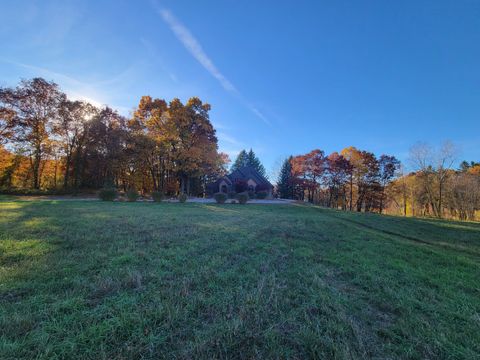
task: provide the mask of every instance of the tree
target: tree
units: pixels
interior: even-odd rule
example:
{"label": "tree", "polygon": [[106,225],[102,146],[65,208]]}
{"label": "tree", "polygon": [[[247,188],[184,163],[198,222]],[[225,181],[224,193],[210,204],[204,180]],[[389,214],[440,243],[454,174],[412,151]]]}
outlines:
{"label": "tree", "polygon": [[437,150],[425,143],[418,143],[411,147],[410,152],[410,162],[417,171],[417,175],[423,184],[423,189],[428,199],[426,211],[428,212],[431,209],[434,215],[439,218],[443,217],[443,206],[444,188],[449,176],[451,172],[451,168],[454,162],[456,150],[452,143],[447,141],[443,143],[441,147]]}
{"label": "tree", "polygon": [[167,112],[168,106],[165,100],[161,99],[153,99],[149,96],[143,96],[140,100],[139,104],[128,124],[130,131],[130,149],[132,160],[136,167],[140,168],[149,173],[152,184],[153,190],[164,192],[166,191],[166,185],[173,173],[173,166],[170,156],[176,142],[175,128],[170,120]]}
{"label": "tree", "polygon": [[247,155],[247,166],[254,168],[259,174],[266,178],[266,173],[265,169],[260,160],[253,151],[254,150],[250,149]]}
{"label": "tree", "polygon": [[171,118],[175,123],[178,135],[174,157],[176,164],[176,170],[181,183],[180,187],[181,191],[190,194],[190,182],[192,178],[200,178],[206,175],[218,162],[218,141],[216,137],[215,131],[209,119],[208,113],[211,107],[206,103],[204,104],[199,98],[193,97],[184,106],[176,99],[170,103],[169,111]]}
{"label": "tree", "polygon": [[111,108],[105,107],[99,111],[89,123],[85,136],[83,150],[76,153],[75,158],[77,163],[75,166],[78,170],[74,180],[74,188],[82,186],[97,188],[105,186],[119,186],[124,175],[127,156],[125,149],[125,145],[127,141],[127,132],[126,119]]}
{"label": "tree", "polygon": [[359,166],[357,169],[357,178],[358,194],[356,206],[357,211],[359,212],[363,210],[367,212],[375,208],[379,205],[379,194],[380,190],[379,177],[379,165],[378,161],[373,153],[366,151],[361,151],[361,161]]}
{"label": "tree", "polygon": [[295,197],[303,200],[306,194],[308,202],[314,202],[314,199],[319,189],[322,178],[325,171],[326,163],[324,153],[322,150],[315,149],[306,154],[293,157],[291,160],[294,195]]}
{"label": "tree", "polygon": [[33,181],[32,185],[34,189],[40,189],[40,183],[41,163],[48,149],[48,143],[53,120],[57,118],[60,105],[65,99],[65,94],[61,92],[56,84],[45,80],[41,78],[35,78],[31,80],[22,80],[17,88],[0,88],[0,113],[2,114],[3,122],[11,125],[6,126],[13,134],[11,137],[13,141],[23,147],[30,158]]}
{"label": "tree", "polygon": [[349,210],[352,211],[354,202],[353,200],[354,196],[354,184],[358,184],[358,181],[362,173],[364,168],[362,159],[361,152],[354,147],[351,146],[346,148],[341,151],[341,155],[349,162],[348,172],[349,184]]}
{"label": "tree", "polygon": [[348,180],[350,172],[350,162],[335,151],[326,158],[327,167],[326,171],[328,175],[326,178],[326,184],[329,189],[329,193],[327,206],[338,208],[339,201],[342,200],[342,209],[346,209],[346,195],[345,186]]}
{"label": "tree", "polygon": [[65,161],[65,166],[63,183],[63,187],[66,189],[69,185],[70,176],[72,169],[73,161],[73,154],[82,150],[80,148],[82,144],[81,140],[88,121],[99,111],[94,106],[88,103],[80,101],[71,101],[65,98],[60,105],[59,110],[59,115],[54,124],[53,129],[54,133],[59,137],[62,145],[61,147]]}
{"label": "tree", "polygon": [[9,108],[2,106],[0,108],[0,145],[5,144],[8,140],[12,138],[13,134],[14,122],[13,120],[15,116],[15,111]]}
{"label": "tree", "polygon": [[384,212],[383,211],[385,198],[385,189],[388,183],[391,182],[400,166],[400,161],[393,156],[382,154],[378,162],[379,168],[379,179],[381,187],[380,206],[380,213]]}
{"label": "tree", "polygon": [[323,150],[315,149],[308,153],[303,156],[305,177],[307,188],[308,198],[309,202],[314,202],[314,198],[319,188],[321,180],[326,168],[326,163],[325,156]]}
{"label": "tree", "polygon": [[239,154],[237,156],[231,167],[230,171],[232,171],[232,172],[239,169],[240,168],[247,166],[247,161],[248,155],[246,151],[247,150],[241,150]]}
{"label": "tree", "polygon": [[475,212],[480,209],[480,176],[467,172],[457,172],[450,175],[446,187],[449,189],[445,196],[447,205],[451,215],[460,219],[461,220],[475,220]]}
{"label": "tree", "polygon": [[285,159],[282,165],[277,183],[277,188],[280,198],[289,199],[293,199],[293,188],[292,167],[291,163],[292,159],[292,155],[289,158]]}
{"label": "tree", "polygon": [[467,172],[470,169],[477,166],[480,166],[480,163],[473,161],[468,162],[464,160],[460,164],[459,170],[463,172]]}
{"label": "tree", "polygon": [[260,160],[256,155],[252,149],[248,150],[250,151],[242,150],[240,151],[231,167],[231,171],[237,170],[243,167],[251,167],[255,169],[259,174],[266,178],[266,171]]}

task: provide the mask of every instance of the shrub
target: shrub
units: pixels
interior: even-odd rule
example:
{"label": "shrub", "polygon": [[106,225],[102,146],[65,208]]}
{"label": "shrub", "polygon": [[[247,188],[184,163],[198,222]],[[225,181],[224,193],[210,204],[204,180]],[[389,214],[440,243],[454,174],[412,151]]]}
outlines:
{"label": "shrub", "polygon": [[160,202],[162,201],[164,196],[162,192],[157,191],[153,191],[151,195],[154,202]]}
{"label": "shrub", "polygon": [[268,192],[264,191],[259,191],[261,192],[257,192],[256,197],[258,199],[263,199],[267,198],[268,194]]}
{"label": "shrub", "polygon": [[99,198],[103,201],[113,201],[116,197],[117,193],[115,188],[104,188],[99,191]]}
{"label": "shrub", "polygon": [[178,197],[178,199],[180,203],[184,203],[186,202],[188,197],[187,196],[185,193],[181,193]]}
{"label": "shrub", "polygon": [[237,204],[237,200],[233,199],[229,202],[232,204]]}
{"label": "shrub", "polygon": [[139,194],[136,189],[131,189],[126,192],[127,200],[127,201],[131,202],[135,202],[139,198]]}
{"label": "shrub", "polygon": [[255,191],[253,190],[248,190],[247,195],[248,193],[248,197],[251,199],[254,199],[255,197]]}
{"label": "shrub", "polygon": [[236,192],[234,191],[230,191],[228,194],[228,198],[230,199],[234,199],[236,196]]}
{"label": "shrub", "polygon": [[227,195],[225,193],[219,192],[220,193],[215,193],[214,196],[215,201],[219,204],[223,204],[225,203],[227,199]]}
{"label": "shrub", "polygon": [[238,200],[240,204],[246,204],[249,199],[249,196],[247,192],[237,193],[237,200]]}

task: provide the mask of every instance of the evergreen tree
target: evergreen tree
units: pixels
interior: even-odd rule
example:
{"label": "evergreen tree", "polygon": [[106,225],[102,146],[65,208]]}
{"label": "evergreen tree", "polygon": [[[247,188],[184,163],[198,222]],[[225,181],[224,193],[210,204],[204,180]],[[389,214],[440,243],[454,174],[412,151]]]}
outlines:
{"label": "evergreen tree", "polygon": [[244,150],[242,150],[238,155],[236,159],[233,164],[232,163],[231,170],[232,172],[240,168],[247,166],[247,152]]}
{"label": "evergreen tree", "polygon": [[264,167],[259,159],[255,154],[251,148],[247,155],[247,158],[246,165],[253,168],[264,177],[266,177],[266,171]]}
{"label": "evergreen tree", "polygon": [[292,169],[291,163],[292,157],[286,158],[282,165],[277,183],[278,191],[280,198],[290,199],[293,198],[293,194]]}

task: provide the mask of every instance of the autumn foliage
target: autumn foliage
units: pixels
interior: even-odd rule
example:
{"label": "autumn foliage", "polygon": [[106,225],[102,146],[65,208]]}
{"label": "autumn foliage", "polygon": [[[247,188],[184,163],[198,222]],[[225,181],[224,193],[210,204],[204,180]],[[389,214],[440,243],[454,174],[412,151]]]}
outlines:
{"label": "autumn foliage", "polygon": [[358,150],[353,147],[345,148],[341,153],[334,152],[327,156],[322,150],[316,149],[306,154],[290,157],[287,164],[282,167],[281,176],[278,186],[281,192],[292,198],[319,204],[330,207],[360,211],[375,211],[382,212],[384,204],[384,198],[385,188],[390,180],[395,176],[395,171],[399,165],[399,161],[392,156],[383,155],[377,159],[373,153]]}
{"label": "autumn foliage", "polygon": [[168,103],[164,100],[144,95],[130,118],[123,117],[109,107],[98,108],[86,102],[69,100],[56,84],[40,78],[22,81],[16,88],[0,88],[0,188],[73,191],[114,187],[120,190],[136,189],[143,193],[155,191],[171,195],[182,193],[199,195],[204,192],[205,184],[225,172],[228,157],[218,151],[218,143],[215,130],[209,119],[210,105],[193,96],[184,104],[177,98]]}
{"label": "autumn foliage", "polygon": [[333,208],[354,211],[387,213],[408,216],[429,216],[441,218],[452,218],[464,220],[475,220],[479,218],[480,200],[480,164],[473,162],[463,162],[458,170],[452,169],[453,155],[451,144],[442,146],[436,153],[426,145],[412,147],[410,158],[413,163],[414,172],[406,173],[400,163],[394,156],[386,155],[377,156],[370,152],[351,147],[344,148],[340,153],[334,152],[327,156],[322,151],[317,149],[303,155],[288,157],[282,166],[277,184],[277,193],[280,197],[301,200]]}

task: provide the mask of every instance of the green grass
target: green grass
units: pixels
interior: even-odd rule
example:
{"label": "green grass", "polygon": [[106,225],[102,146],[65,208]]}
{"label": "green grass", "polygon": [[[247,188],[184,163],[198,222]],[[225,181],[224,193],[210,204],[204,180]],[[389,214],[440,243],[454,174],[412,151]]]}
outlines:
{"label": "green grass", "polygon": [[38,358],[185,358],[190,359],[237,358],[332,358],[479,359],[480,354],[480,224],[399,218],[366,214],[345,213],[306,206],[224,205],[37,201],[12,201],[6,198],[0,203],[0,359]]}

